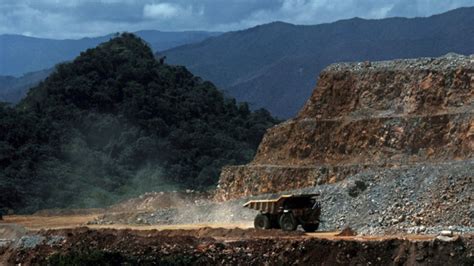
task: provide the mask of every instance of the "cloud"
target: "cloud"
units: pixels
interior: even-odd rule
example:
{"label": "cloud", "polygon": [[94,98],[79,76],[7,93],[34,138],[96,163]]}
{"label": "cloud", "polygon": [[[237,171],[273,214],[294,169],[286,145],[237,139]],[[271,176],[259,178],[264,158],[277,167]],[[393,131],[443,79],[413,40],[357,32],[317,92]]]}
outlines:
{"label": "cloud", "polygon": [[149,18],[154,18],[158,19],[167,18],[171,18],[176,16],[180,13],[181,9],[179,6],[173,4],[167,3],[161,3],[157,4],[146,4],[144,7],[143,11],[144,17]]}
{"label": "cloud", "polygon": [[463,6],[474,6],[474,0],[315,0],[0,0],[0,33],[13,33],[18,34],[27,33],[34,36],[53,38],[76,38],[103,35],[113,32],[152,29],[168,31],[197,30],[223,31],[236,30],[274,21],[283,21],[295,24],[317,24],[355,17],[370,18],[381,18],[397,16],[408,17],[427,16]]}

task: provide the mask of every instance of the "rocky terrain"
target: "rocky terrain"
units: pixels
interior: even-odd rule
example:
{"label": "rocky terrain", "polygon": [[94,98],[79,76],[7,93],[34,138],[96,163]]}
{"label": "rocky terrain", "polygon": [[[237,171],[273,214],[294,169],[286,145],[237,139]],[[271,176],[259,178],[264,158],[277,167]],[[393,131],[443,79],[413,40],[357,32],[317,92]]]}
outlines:
{"label": "rocky terrain", "polygon": [[349,237],[323,238],[305,237],[298,233],[284,233],[278,230],[273,230],[263,233],[257,230],[234,230],[212,229],[163,231],[93,230],[85,228],[78,229],[52,230],[26,235],[16,242],[14,247],[0,246],[0,261],[5,264],[48,265],[95,265],[99,264],[114,265],[182,265],[195,264],[218,265],[246,264],[267,265],[281,264],[297,265],[439,265],[443,262],[447,265],[471,265],[474,261],[474,238],[470,236],[442,236],[435,238],[401,238],[357,239]]}
{"label": "rocky terrain", "polygon": [[100,224],[130,223],[135,224],[175,224],[227,222],[237,223],[251,222],[257,212],[241,208],[242,204],[251,198],[264,198],[275,197],[284,191],[291,193],[319,192],[323,208],[321,229],[333,231],[349,226],[361,234],[412,233],[434,234],[447,229],[461,233],[474,231],[474,152],[474,123],[473,119],[474,57],[448,55],[441,58],[333,65],[324,71],[313,96],[297,117],[273,128],[268,131],[253,162],[249,165],[228,167],[223,170],[218,188],[214,197],[218,202],[203,198],[198,201],[183,200],[185,207],[176,205],[130,213],[122,212],[108,213],[92,222]]}
{"label": "rocky terrain", "polygon": [[351,175],[371,169],[382,169],[402,166],[443,163],[454,161],[469,161],[474,155],[474,55],[469,57],[449,54],[444,57],[393,61],[338,64],[332,65],[322,72],[313,94],[297,117],[270,129],[262,140],[255,158],[249,165],[226,167],[221,176],[217,198],[226,199],[299,188],[340,181]]}
{"label": "rocky terrain", "polygon": [[[290,193],[320,193],[320,200],[322,204],[322,223],[319,228],[324,231],[335,231],[350,225],[358,234],[369,235],[396,234],[436,234],[444,230],[450,230],[459,233],[474,233],[474,186],[470,185],[474,183],[474,164],[472,160],[437,164],[427,164],[415,166],[396,167],[384,169],[367,170],[353,175],[339,182],[323,184],[314,187],[310,187],[288,191]],[[109,212],[90,222],[90,224],[168,224],[239,223],[251,223],[257,212],[249,209],[242,208],[243,203],[252,198],[263,198],[276,197],[278,194],[263,194],[255,196],[221,202],[203,199],[188,204],[184,206],[171,205],[166,208],[158,208],[154,210],[125,212]]]}
{"label": "rocky terrain", "polygon": [[391,231],[419,232],[433,226],[457,226],[462,230],[473,231],[474,211],[473,188],[474,172],[474,57],[449,54],[440,58],[427,58],[379,62],[345,63],[332,65],[322,72],[313,94],[297,117],[268,130],[253,161],[249,165],[228,167],[223,170],[215,198],[221,200],[294,190],[299,191],[321,191],[325,209],[326,228],[336,228],[343,224],[348,223],[367,233]]}

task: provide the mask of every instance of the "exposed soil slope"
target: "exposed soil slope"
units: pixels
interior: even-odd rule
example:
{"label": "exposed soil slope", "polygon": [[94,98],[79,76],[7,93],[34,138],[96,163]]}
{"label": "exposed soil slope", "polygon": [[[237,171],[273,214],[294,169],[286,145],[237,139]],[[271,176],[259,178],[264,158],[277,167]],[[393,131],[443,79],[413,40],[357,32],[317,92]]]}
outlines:
{"label": "exposed soil slope", "polygon": [[249,165],[241,167],[228,167],[222,172],[218,197],[224,199],[312,186],[318,184],[334,182],[368,169],[380,169],[391,167],[469,160],[474,157],[474,56],[467,57],[450,54],[444,57],[388,61],[384,62],[346,63],[332,65],[321,73],[318,84],[311,97],[296,118],[269,129],[261,143],[254,159]]}
{"label": "exposed soil slope", "polygon": [[323,71],[313,94],[297,117],[268,130],[253,161],[247,165],[225,167],[222,172],[216,196],[217,200],[224,200],[276,193],[320,192],[323,206],[323,228],[327,230],[342,228],[347,224],[362,233],[413,232],[437,231],[452,225],[460,231],[474,231],[474,211],[473,207],[474,179],[474,56],[467,57],[452,54],[439,58],[427,58],[379,62],[345,63],[332,65]]}

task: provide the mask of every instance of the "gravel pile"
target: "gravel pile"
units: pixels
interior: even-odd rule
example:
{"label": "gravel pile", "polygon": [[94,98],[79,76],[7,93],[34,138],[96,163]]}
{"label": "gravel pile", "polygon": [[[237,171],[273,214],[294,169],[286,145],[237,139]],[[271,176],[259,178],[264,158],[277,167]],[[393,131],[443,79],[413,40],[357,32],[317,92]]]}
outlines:
{"label": "gravel pile", "polygon": [[340,229],[347,225],[355,229],[358,233],[365,234],[402,233],[420,233],[433,234],[445,229],[450,229],[460,233],[469,232],[474,232],[474,185],[474,161],[453,162],[442,164],[408,166],[397,169],[390,169],[374,172],[364,172],[353,176],[339,183],[322,185],[317,187],[298,190],[302,192],[320,192],[323,205],[323,219],[322,230]]}
{"label": "gravel pile", "polygon": [[441,57],[432,58],[430,57],[411,59],[401,59],[385,61],[380,61],[372,62],[368,61],[364,62],[357,62],[337,63],[329,66],[323,71],[346,71],[389,70],[393,71],[394,70],[446,70],[455,69],[461,67],[474,68],[474,55],[466,56],[454,53],[449,53]]}
{"label": "gravel pile", "polygon": [[28,235],[20,238],[16,243],[16,247],[19,248],[34,248],[39,245],[43,243],[46,239],[44,236],[38,235]]}

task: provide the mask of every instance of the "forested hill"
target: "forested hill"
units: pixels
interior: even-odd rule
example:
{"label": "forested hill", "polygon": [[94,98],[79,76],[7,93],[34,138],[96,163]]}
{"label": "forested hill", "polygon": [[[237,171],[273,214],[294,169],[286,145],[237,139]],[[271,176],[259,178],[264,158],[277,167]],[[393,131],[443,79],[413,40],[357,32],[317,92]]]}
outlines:
{"label": "forested hill", "polygon": [[[51,68],[58,63],[71,60],[87,49],[92,48],[103,42],[107,41],[114,36],[111,34],[97,37],[76,39],[52,39],[32,37],[22,35],[6,34],[0,35],[0,75],[8,75],[19,76],[27,73]],[[221,34],[217,32],[194,31],[174,32],[167,32],[152,30],[144,30],[133,33],[149,43],[151,47],[155,52],[160,51],[181,45],[198,42],[210,37]]]}
{"label": "forested hill", "polygon": [[194,76],[183,67],[166,65],[156,61],[150,48],[139,38],[131,34],[124,34],[84,52],[72,62],[59,65],[54,73],[36,87],[31,89],[26,98],[15,107],[0,105],[0,205],[27,213],[41,208],[64,207],[93,207],[106,205],[120,199],[148,191],[182,188],[205,188],[215,184],[221,167],[228,164],[240,164],[250,161],[266,129],[278,122],[264,110],[251,112],[245,103],[238,104],[234,99],[226,99],[214,85]]}
{"label": "forested hill", "polygon": [[[20,35],[12,35],[6,34],[0,36],[0,101],[16,104],[24,97],[30,88],[35,86],[50,74],[56,64],[74,59],[80,52],[93,47],[112,38],[112,34],[104,36],[91,38],[84,38],[76,40],[59,40],[29,37]],[[153,30],[146,30],[133,33],[145,40],[151,47],[153,51],[159,51],[182,45],[200,41],[213,36],[219,35],[219,32],[190,31],[180,32],[165,32]]]}

